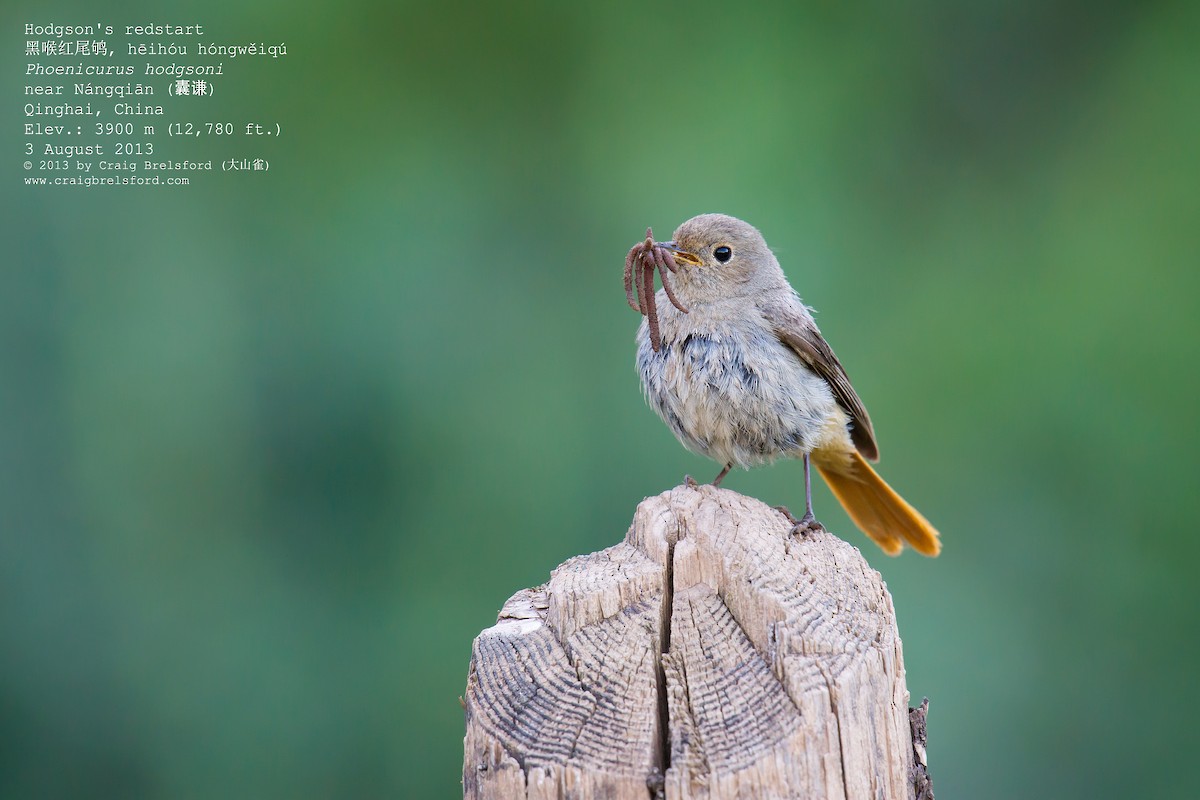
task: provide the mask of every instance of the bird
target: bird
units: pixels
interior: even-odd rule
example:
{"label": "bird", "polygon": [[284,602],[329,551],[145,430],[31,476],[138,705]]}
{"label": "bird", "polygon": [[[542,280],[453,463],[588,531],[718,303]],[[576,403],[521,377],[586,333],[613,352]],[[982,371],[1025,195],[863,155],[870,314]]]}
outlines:
{"label": "bird", "polygon": [[[651,231],[627,255],[625,283],[628,303],[644,315],[636,335],[636,365],[647,402],[687,449],[724,465],[712,484],[717,487],[733,467],[749,469],[785,458],[800,458],[804,464],[805,514],[798,520],[783,506],[778,507],[799,534],[823,528],[812,511],[810,464],[820,473],[853,522],[887,554],[898,555],[906,544],[925,556],[936,556],[941,548],[939,532],[883,480],[870,465],[880,457],[872,422],[840,361],[822,335],[809,308],[790,284],[760,231],[745,221],[722,214],[701,214],[680,224],[669,241],[654,242]],[[654,271],[657,266],[664,288],[654,292]]]}

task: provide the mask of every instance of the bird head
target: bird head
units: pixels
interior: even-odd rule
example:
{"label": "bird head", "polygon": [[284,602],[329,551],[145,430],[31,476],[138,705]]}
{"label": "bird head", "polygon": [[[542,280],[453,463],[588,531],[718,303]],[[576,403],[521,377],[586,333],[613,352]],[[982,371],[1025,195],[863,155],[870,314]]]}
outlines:
{"label": "bird head", "polygon": [[698,305],[754,292],[783,281],[783,276],[777,261],[758,230],[742,220],[722,214],[705,214],[688,219],[675,230],[671,241],[659,243],[671,252],[679,271],[672,276],[676,291],[686,305]]}

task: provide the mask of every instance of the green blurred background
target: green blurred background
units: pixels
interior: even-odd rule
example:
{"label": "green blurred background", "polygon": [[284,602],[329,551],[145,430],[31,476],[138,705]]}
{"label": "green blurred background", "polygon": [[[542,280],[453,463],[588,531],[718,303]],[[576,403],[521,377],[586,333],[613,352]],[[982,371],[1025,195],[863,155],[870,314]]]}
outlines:
{"label": "green blurred background", "polygon": [[[2,797],[214,798],[453,797],[459,794],[463,690],[472,639],[513,591],[542,582],[562,559],[618,542],[639,499],[718,468],[685,452],[643,402],[632,363],[636,323],[620,290],[623,253],[651,224],[660,237],[697,212],[731,212],[761,228],[853,377],[880,434],[883,474],[943,530],[942,557],[887,559],[853,528],[822,485],[816,507],[829,526],[863,549],[895,594],[913,702],[930,695],[930,764],[939,798],[1194,797],[1199,619],[1195,488],[1200,92],[1196,3],[960,2],[732,5],[343,3],[40,4],[19,0],[0,11],[5,37],[0,332],[0,792]],[[26,189],[20,182],[24,23],[78,23],[99,17],[117,24],[205,23],[210,43],[287,42],[287,58],[237,63],[197,119],[280,122],[267,176],[202,175],[190,188]],[[801,502],[801,467],[788,463],[730,477],[725,486],[774,503]],[[225,144],[162,141],[163,154],[221,157]]]}

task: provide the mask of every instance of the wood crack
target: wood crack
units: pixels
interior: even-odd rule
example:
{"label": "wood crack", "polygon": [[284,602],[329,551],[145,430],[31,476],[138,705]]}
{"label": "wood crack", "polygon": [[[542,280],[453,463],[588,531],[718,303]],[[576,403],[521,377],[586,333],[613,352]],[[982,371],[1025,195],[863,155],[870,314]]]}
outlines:
{"label": "wood crack", "polygon": [[677,542],[682,531],[681,527],[677,527],[675,537],[667,537],[667,549],[663,566],[664,570],[663,591],[661,600],[659,645],[656,663],[657,683],[656,687],[658,720],[659,768],[665,777],[671,766],[671,758],[670,713],[668,699],[668,691],[664,661],[670,651],[671,639],[672,612],[674,603],[674,555]]}
{"label": "wood crack", "polygon": [[623,543],[561,564],[544,590],[518,592],[505,606],[497,623],[476,638],[465,695],[464,797],[480,800],[561,800],[583,798],[675,800],[750,797],[918,800],[915,792],[928,773],[908,719],[902,655],[890,595],[856,549],[823,531],[792,540],[778,512],[729,490],[704,486],[676,489],[642,502]]}

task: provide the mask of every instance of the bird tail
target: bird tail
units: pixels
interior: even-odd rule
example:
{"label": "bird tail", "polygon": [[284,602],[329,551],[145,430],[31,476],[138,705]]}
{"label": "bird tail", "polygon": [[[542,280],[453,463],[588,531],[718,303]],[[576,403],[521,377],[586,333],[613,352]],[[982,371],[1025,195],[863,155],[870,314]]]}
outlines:
{"label": "bird tail", "polygon": [[857,451],[833,453],[817,449],[812,455],[813,462],[854,523],[889,555],[898,555],[906,542],[918,552],[927,556],[937,556],[941,548],[938,533],[923,516],[894,491],[872,468]]}

